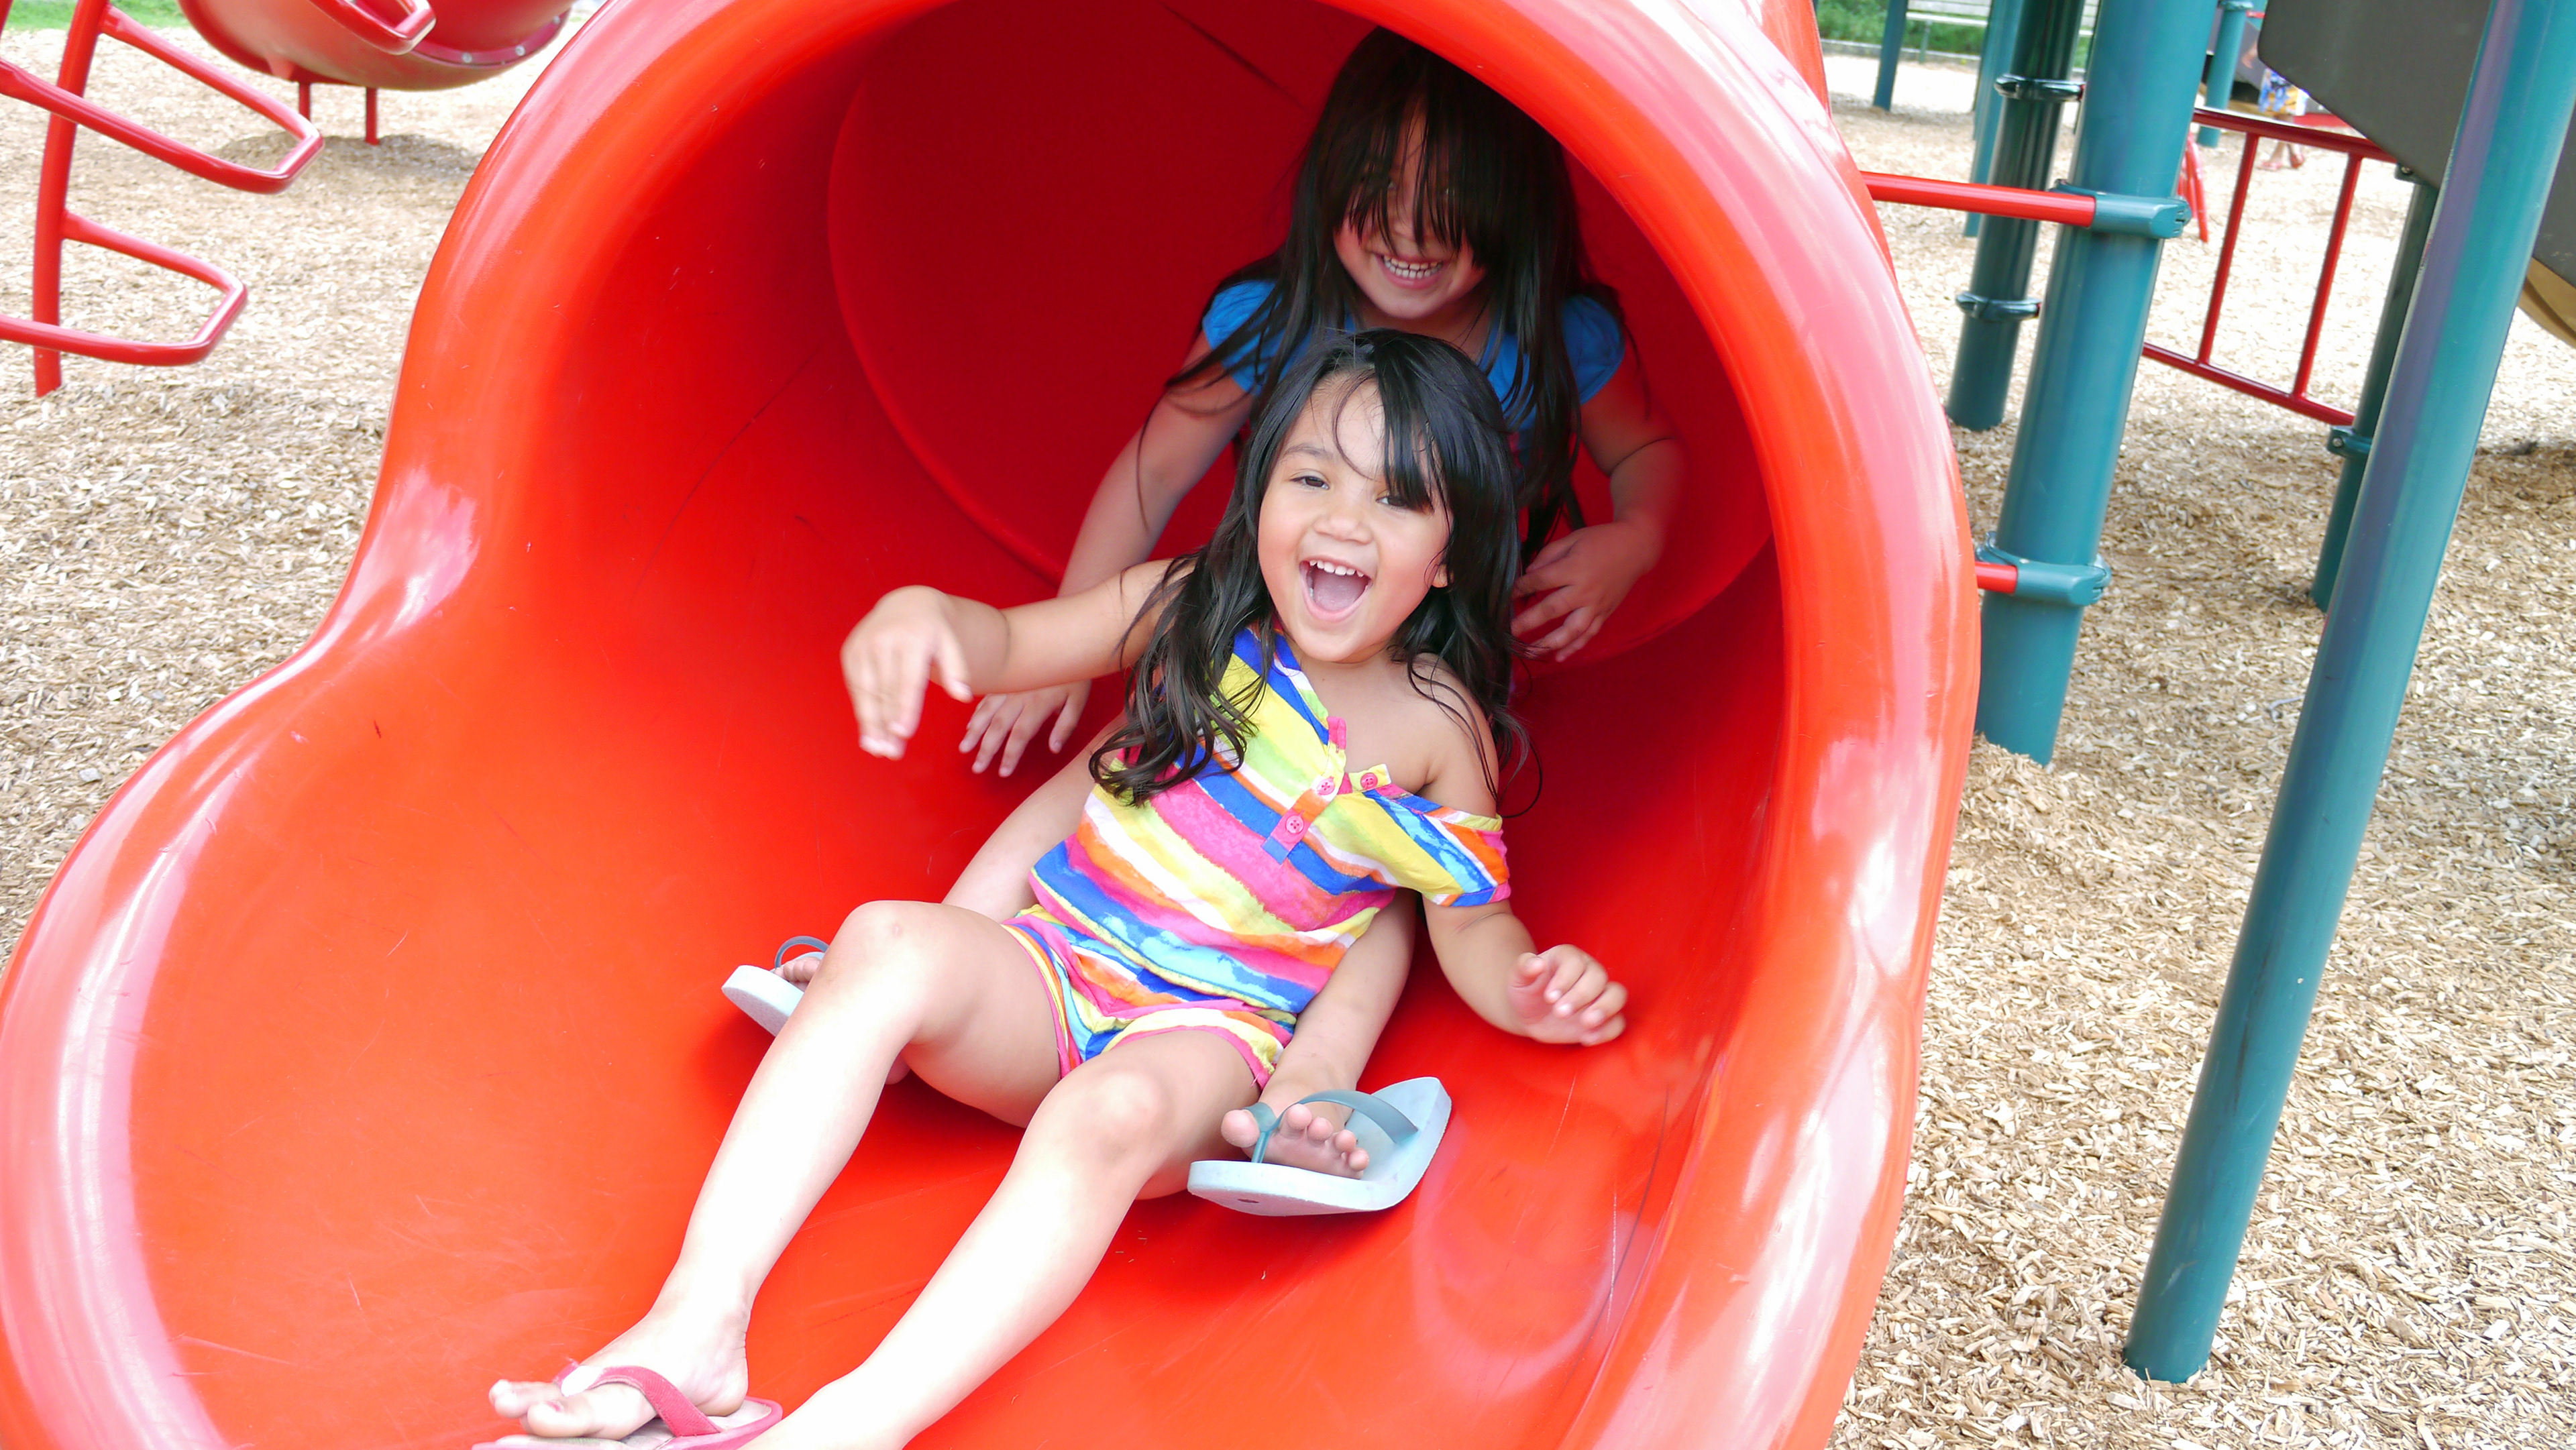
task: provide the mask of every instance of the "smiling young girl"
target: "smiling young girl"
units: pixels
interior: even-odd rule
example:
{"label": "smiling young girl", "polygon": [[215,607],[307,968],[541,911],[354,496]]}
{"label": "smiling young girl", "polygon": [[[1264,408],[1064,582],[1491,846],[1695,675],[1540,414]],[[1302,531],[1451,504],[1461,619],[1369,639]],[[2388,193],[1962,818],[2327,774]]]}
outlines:
{"label": "smiling young girl", "polygon": [[[1626,993],[1579,947],[1539,951],[1512,911],[1495,794],[1520,732],[1507,707],[1517,560],[1515,470],[1494,395],[1466,356],[1438,340],[1376,330],[1308,351],[1273,388],[1244,450],[1228,510],[1211,543],[1185,560],[1131,568],[1079,594],[1004,611],[916,586],[889,593],[849,637],[842,658],[867,751],[900,757],[916,732],[929,681],[957,698],[1129,671],[1125,718],[1098,754],[1079,828],[1036,867],[1036,905],[1005,923],[954,906],[876,901],[850,915],[746,1091],[695,1205],[678,1260],[646,1318],[557,1383],[498,1383],[490,1401],[537,1437],[622,1436],[660,1418],[777,1450],[900,1446],[944,1414],[1063,1312],[1097,1267],[1131,1202],[1181,1187],[1191,1161],[1220,1154],[1219,1118],[1252,1101],[1343,956],[1400,888],[1420,892],[1441,967],[1467,1005],[1500,1029],[1547,1042],[1591,1044],[1619,1035]],[[755,1293],[791,1237],[857,1145],[897,1056],[936,1090],[1028,1129],[997,1192],[876,1351],[781,1422],[749,1395],[745,1335]]]}
{"label": "smiling young girl", "polygon": [[[1062,594],[1075,596],[1148,557],[1179,503],[1243,426],[1258,396],[1320,340],[1362,328],[1390,328],[1448,341],[1477,360],[1513,435],[1524,529],[1521,611],[1511,624],[1541,654],[1563,660],[1583,648],[1657,558],[1687,464],[1679,437],[1653,400],[1611,291],[1590,278],[1569,168],[1559,143],[1527,116],[1464,70],[1383,28],[1365,38],[1341,67],[1299,167],[1286,239],[1278,250],[1219,284],[1188,354],[1143,425],[1111,465],[1088,511],[1065,571]],[[1050,749],[1063,750],[1088,695],[1086,681],[1036,691],[995,693],[978,704],[960,747],[1011,774],[1030,740],[1051,725]],[[1608,477],[1614,517],[1586,525],[1571,485],[1578,442]]]}

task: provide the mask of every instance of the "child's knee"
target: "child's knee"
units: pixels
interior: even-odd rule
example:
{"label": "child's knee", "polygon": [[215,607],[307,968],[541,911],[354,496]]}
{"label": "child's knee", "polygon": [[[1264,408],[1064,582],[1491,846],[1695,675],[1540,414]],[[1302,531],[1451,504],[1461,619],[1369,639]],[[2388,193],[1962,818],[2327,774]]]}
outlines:
{"label": "child's knee", "polygon": [[898,901],[873,901],[857,907],[845,918],[808,990],[845,991],[860,987],[889,988],[920,978],[935,949],[942,908],[925,903]]}
{"label": "child's knee", "polygon": [[1097,1064],[1064,1080],[1044,1101],[1031,1130],[1077,1153],[1099,1158],[1102,1168],[1147,1172],[1164,1161],[1181,1130],[1179,1097],[1172,1085],[1153,1073]]}

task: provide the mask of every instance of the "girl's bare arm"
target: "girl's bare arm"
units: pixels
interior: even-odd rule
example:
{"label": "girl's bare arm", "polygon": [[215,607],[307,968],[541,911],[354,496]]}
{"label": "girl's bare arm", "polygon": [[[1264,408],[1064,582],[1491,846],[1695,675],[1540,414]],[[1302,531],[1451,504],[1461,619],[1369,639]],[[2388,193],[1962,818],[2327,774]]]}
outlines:
{"label": "girl's bare arm", "polygon": [[[1498,1029],[1542,1041],[1584,1045],[1604,1043],[1622,1033],[1627,993],[1590,954],[1568,943],[1541,952],[1506,901],[1466,907],[1425,903],[1428,935],[1446,978],[1472,1010]],[[1443,717],[1435,737],[1424,793],[1431,799],[1472,814],[1491,815],[1498,809],[1488,782],[1494,778],[1487,745]]]}
{"label": "girl's bare arm", "polygon": [[[1317,1091],[1354,1089],[1406,983],[1413,936],[1413,897],[1407,892],[1388,905],[1328,977],[1324,987],[1298,1017],[1295,1032],[1260,1099],[1279,1111]],[[1329,1115],[1338,1123],[1344,1110],[1332,1109]]]}
{"label": "girl's bare arm", "polygon": [[[1253,398],[1228,374],[1219,370],[1206,382],[1164,393],[1143,425],[1108,468],[1087,511],[1066,568],[1062,592],[1072,595],[1148,558],[1180,502],[1203,477],[1247,418]],[[1198,337],[1185,358],[1183,368],[1197,365],[1211,350],[1204,337]]]}
{"label": "girl's bare arm", "polygon": [[[1221,370],[1205,382],[1166,392],[1108,469],[1091,502],[1070,557],[1060,593],[1074,594],[1148,558],[1179,504],[1213,464],[1250,412],[1251,397]],[[996,763],[1004,776],[1012,775],[1030,743],[1045,730],[1050,750],[1063,750],[1088,698],[1088,682],[1071,682],[1027,691],[991,694],[978,702],[958,748],[975,753],[974,768],[979,772]],[[1184,361],[1184,368],[1197,364],[1212,349],[1199,336]]]}
{"label": "girl's bare arm", "polygon": [[844,673],[860,723],[863,749],[898,758],[918,727],[925,688],[933,681],[960,702],[982,693],[1085,680],[1126,667],[1154,622],[1140,616],[1169,566],[1142,563],[1072,596],[1046,600],[1005,610],[917,585],[888,593],[851,633],[841,650]]}
{"label": "girl's bare arm", "polygon": [[1633,586],[1659,560],[1687,470],[1687,457],[1677,430],[1653,398],[1633,347],[1612,379],[1580,410],[1579,427],[1582,445],[1607,476],[1613,501],[1613,520],[1567,534],[1543,548],[1524,573],[1518,594],[1538,597],[1515,618],[1512,628],[1520,635],[1555,625],[1532,644],[1540,654],[1562,659],[1586,646]]}

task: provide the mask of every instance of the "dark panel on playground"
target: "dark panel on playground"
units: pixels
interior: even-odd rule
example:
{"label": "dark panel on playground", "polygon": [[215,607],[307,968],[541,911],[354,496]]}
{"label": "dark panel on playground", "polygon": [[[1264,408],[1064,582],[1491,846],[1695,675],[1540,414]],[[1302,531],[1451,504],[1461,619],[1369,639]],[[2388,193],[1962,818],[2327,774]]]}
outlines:
{"label": "dark panel on playground", "polygon": [[[2258,51],[2263,61],[2408,166],[2437,181],[2444,173],[2488,8],[2487,0],[2271,0]],[[2563,277],[2576,278],[2576,144],[2563,151],[2534,255]]]}

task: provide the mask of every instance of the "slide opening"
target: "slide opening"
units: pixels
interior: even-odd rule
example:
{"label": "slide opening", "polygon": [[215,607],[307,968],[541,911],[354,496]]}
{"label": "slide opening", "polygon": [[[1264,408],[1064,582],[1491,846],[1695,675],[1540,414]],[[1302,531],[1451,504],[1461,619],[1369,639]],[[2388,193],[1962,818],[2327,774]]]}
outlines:
{"label": "slide opening", "polygon": [[[965,710],[937,700],[911,759],[863,760],[833,661],[840,635],[887,588],[920,581],[1002,602],[1041,596],[1103,468],[1179,358],[1214,281],[1272,245],[1296,148],[1364,17],[1294,0],[966,0],[946,6],[742,0],[606,10],[542,81],[484,166],[423,294],[367,543],[339,611],[305,657],[192,726],[99,821],[31,932],[0,1026],[16,1215],[0,1242],[0,1437],[14,1446],[458,1445],[496,1428],[478,1398],[495,1374],[545,1374],[633,1322],[672,1258],[696,1183],[767,1038],[717,994],[726,972],[874,897],[937,897],[1025,786],[971,775],[948,749]],[[1959,534],[1950,499],[1854,486],[1864,456],[1931,472],[1945,443],[1911,355],[1881,372],[1859,342],[1902,331],[1870,292],[1838,334],[1830,289],[1690,294],[1613,198],[1642,184],[1743,185],[1768,252],[1681,206],[1704,253],[1794,275],[1806,257],[1778,240],[1819,216],[1817,254],[1876,267],[1832,156],[1806,145],[1823,112],[1758,33],[1680,30],[1699,58],[1658,71],[1748,141],[1739,175],[1678,153],[1575,148],[1589,243],[1692,455],[1691,499],[1664,564],[1582,662],[1537,674],[1526,704],[1542,753],[1509,831],[1521,910],[1543,941],[1582,941],[1635,988],[1632,1035],[1601,1053],[1531,1047],[1476,1022],[1424,961],[1364,1083],[1439,1074],[1458,1105],[1448,1144],[1413,1202],[1387,1216],[1284,1227],[1185,1199],[1140,1205],[1082,1299],[923,1445],[1170,1444],[1206,1425],[1248,1445],[1666,1443],[1582,1419],[1724,1401],[1829,1417],[1886,1240],[1874,1225],[1906,1111],[1922,869],[1939,831],[1916,713],[1955,685],[1946,617],[1851,612],[1850,668],[1819,668],[1813,599],[1862,598],[1882,555]],[[970,1220],[1010,1160],[1010,1130],[903,1083],[768,1285],[751,1336],[756,1393],[796,1402],[866,1354]],[[1488,54],[1466,43],[1546,4],[1420,4],[1456,57],[1543,118],[1576,114],[1586,83],[1537,39]],[[1791,389],[1854,380],[1791,425],[1738,404]],[[56,1083],[123,1136],[61,1143]],[[1801,1098],[1764,1053],[1857,1066]],[[1657,1376],[1710,1344],[1761,1373]],[[1723,1135],[1701,1120],[1723,1083],[1747,1081]],[[1207,490],[1171,538],[1193,544],[1214,508]],[[1823,865],[1783,887],[1782,840]],[[1662,24],[1605,1],[1600,27]]]}

